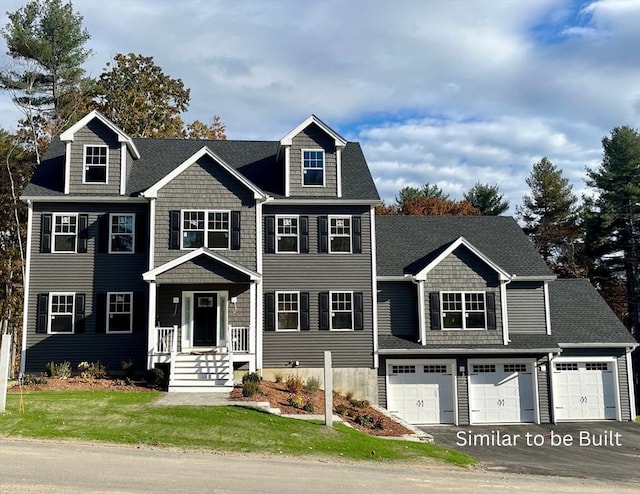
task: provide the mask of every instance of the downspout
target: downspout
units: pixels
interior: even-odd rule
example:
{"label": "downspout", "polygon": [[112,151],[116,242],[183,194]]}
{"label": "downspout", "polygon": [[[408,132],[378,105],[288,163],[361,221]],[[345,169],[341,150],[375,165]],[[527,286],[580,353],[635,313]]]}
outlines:
{"label": "downspout", "polygon": [[501,311],[503,331],[503,343],[506,347],[510,343],[509,332],[508,320],[507,299],[507,293],[506,286],[513,281],[516,276],[517,275],[513,274],[509,278],[505,280],[501,280],[500,290],[501,298]]}
{"label": "downspout", "polygon": [[425,280],[420,280],[415,277],[415,275],[410,275],[409,278],[417,287],[418,307],[418,312],[419,334],[420,335],[419,342],[423,345],[421,346],[426,346],[426,332],[425,309],[425,301],[424,297],[425,293],[424,286]]}

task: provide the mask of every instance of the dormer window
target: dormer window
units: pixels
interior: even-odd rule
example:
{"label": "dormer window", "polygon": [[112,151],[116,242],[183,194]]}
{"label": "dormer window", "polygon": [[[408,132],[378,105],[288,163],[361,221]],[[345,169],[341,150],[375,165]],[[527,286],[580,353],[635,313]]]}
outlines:
{"label": "dormer window", "polygon": [[86,145],[84,148],[84,183],[107,183],[108,146],[102,145]]}
{"label": "dormer window", "polygon": [[324,186],[324,150],[302,150],[302,181],[304,186]]}

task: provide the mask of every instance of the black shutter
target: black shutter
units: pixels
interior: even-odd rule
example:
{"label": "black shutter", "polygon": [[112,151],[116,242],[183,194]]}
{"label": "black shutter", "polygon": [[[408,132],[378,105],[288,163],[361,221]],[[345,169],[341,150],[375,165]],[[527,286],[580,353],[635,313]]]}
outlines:
{"label": "black shutter", "polygon": [[86,253],[88,248],[88,239],[89,235],[88,220],[88,215],[84,214],[80,214],[78,217],[78,253]]}
{"label": "black shutter", "polygon": [[109,249],[110,233],[110,214],[106,213],[101,215],[99,219],[98,252],[101,253],[108,253]]}
{"label": "black shutter", "polygon": [[266,314],[265,329],[267,331],[275,331],[275,294],[271,292],[272,293],[265,293],[265,310]]}
{"label": "black shutter", "polygon": [[486,292],[487,317],[487,329],[492,330],[496,330],[497,328],[496,319],[496,315],[495,292]]}
{"label": "black shutter", "polygon": [[363,292],[357,292],[353,294],[354,304],[354,330],[364,330],[364,323],[363,318],[364,314],[363,305]]}
{"label": "black shutter", "polygon": [[180,211],[176,210],[172,210],[170,213],[170,243],[169,248],[173,250],[180,250],[180,220],[181,216]]}
{"label": "black shutter", "polygon": [[231,250],[239,250],[241,246],[241,215],[240,211],[231,211]]}
{"label": "black shutter", "polygon": [[96,319],[96,333],[106,333],[106,324],[107,302],[107,293],[96,293],[94,300],[94,311]]}
{"label": "black shutter", "polygon": [[85,304],[86,298],[85,294],[80,293],[75,295],[75,316],[74,333],[85,333]]}
{"label": "black shutter", "polygon": [[319,232],[319,252],[324,253],[328,252],[328,216],[321,216],[318,218]]}
{"label": "black shutter", "polygon": [[52,227],[52,214],[43,214],[41,217],[41,230],[40,253],[51,253]]}
{"label": "black shutter", "polygon": [[431,330],[441,330],[440,300],[439,292],[432,292],[429,294],[430,306],[430,310]]}
{"label": "black shutter", "polygon": [[329,330],[329,292],[320,292],[319,295],[319,330]]}
{"label": "black shutter", "polygon": [[265,253],[275,253],[275,216],[268,216],[265,218],[266,234],[266,240]]}
{"label": "black shutter", "polygon": [[37,298],[37,314],[36,329],[36,333],[45,334],[47,333],[48,313],[48,294],[39,294]]}
{"label": "black shutter", "polygon": [[309,330],[310,328],[309,300],[309,292],[300,292],[300,330]]}
{"label": "black shutter", "polygon": [[358,254],[362,252],[361,222],[361,218],[358,216],[352,216],[352,252]]}
{"label": "black shutter", "polygon": [[304,254],[309,253],[309,220],[308,216],[302,216],[299,218],[300,224],[300,253]]}
{"label": "black shutter", "polygon": [[134,253],[144,253],[145,249],[148,244],[148,228],[146,220],[146,214],[142,213],[136,213],[135,216],[135,224],[134,247]]}
{"label": "black shutter", "polygon": [[146,327],[147,316],[146,297],[144,292],[134,292],[133,296],[132,317],[132,331],[135,333],[139,332],[141,333],[146,332],[147,326]]}

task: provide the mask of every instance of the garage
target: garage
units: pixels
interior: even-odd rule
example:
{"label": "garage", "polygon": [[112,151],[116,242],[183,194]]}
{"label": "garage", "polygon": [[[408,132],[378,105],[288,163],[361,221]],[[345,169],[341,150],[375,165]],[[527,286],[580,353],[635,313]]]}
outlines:
{"label": "garage", "polygon": [[552,383],[554,391],[554,408],[556,421],[600,420],[617,419],[615,366],[614,361],[561,361],[557,359],[553,361],[553,370]]}
{"label": "garage", "polygon": [[535,410],[534,379],[532,372],[534,366],[533,362],[515,361],[469,361],[469,388],[470,420],[472,424],[491,423],[528,423],[535,422],[536,418]]}
{"label": "garage", "polygon": [[455,362],[451,361],[416,360],[395,360],[387,362],[387,408],[391,413],[412,424],[454,424],[456,420],[455,407]]}

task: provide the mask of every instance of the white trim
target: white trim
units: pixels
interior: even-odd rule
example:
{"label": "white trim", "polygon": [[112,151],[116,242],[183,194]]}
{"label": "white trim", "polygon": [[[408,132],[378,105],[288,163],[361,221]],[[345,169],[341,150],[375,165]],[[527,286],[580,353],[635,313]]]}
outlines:
{"label": "white trim", "polygon": [[[70,191],[71,162],[71,152],[72,146],[71,142],[67,142],[65,146],[65,165],[64,188],[64,194],[68,195]],[[64,200],[68,200],[65,197]]]}
{"label": "white trim", "polygon": [[557,275],[532,276],[522,276],[514,274],[512,276],[512,280],[510,281],[554,281],[557,279]]}
{"label": "white trim", "polygon": [[153,361],[155,349],[157,342],[156,317],[156,310],[157,288],[155,281],[149,282],[148,312],[147,353],[147,368],[150,369],[153,367]]}
{"label": "white trim", "polygon": [[507,291],[506,286],[509,282],[508,280],[504,280],[500,282],[500,296],[502,324],[503,338],[503,343],[506,347],[510,341],[508,318],[507,295]]}
{"label": "white trim", "polygon": [[376,280],[377,274],[376,270],[377,262],[376,236],[375,223],[375,207],[370,207],[370,231],[371,253],[371,263],[372,303],[372,327],[373,349],[373,368],[376,369],[379,367],[379,359],[378,326],[378,312],[377,293],[378,289]]}
{"label": "white trim", "polygon": [[[79,213],[71,213],[58,212],[52,213],[51,228],[51,253],[66,254],[73,254],[78,253],[79,231]],[[64,251],[59,251],[55,250],[55,242],[56,234],[55,230],[56,222],[56,217],[66,217],[64,216],[72,217],[76,217],[75,231],[75,235],[74,250]],[[59,233],[60,236],[71,235],[69,234]]]}
{"label": "white trim", "polygon": [[33,232],[32,234],[33,222],[33,204],[31,201],[27,201],[28,212],[27,227],[26,255],[25,264],[25,279],[23,283],[24,301],[23,310],[22,339],[20,365],[20,373],[24,374],[26,369],[27,334],[28,330],[29,298],[30,294],[31,251]]}
{"label": "white trim", "polygon": [[[203,241],[205,245],[203,247],[213,250],[226,251],[231,250],[232,224],[232,211],[227,209],[184,209],[180,211],[180,250],[190,250],[200,248],[198,247],[184,247],[184,213],[198,213],[202,212],[204,214],[203,227]],[[228,228],[227,233],[227,247],[212,247],[208,246],[208,234],[211,232],[220,232],[224,230],[209,230],[208,226],[209,222],[209,213],[226,213],[227,215]],[[200,231],[198,230],[188,230],[191,231]]]}
{"label": "white trim", "polygon": [[[136,248],[142,249],[142,246],[136,246],[136,213],[122,213],[109,213],[108,232],[108,253],[116,255],[125,254],[132,254],[136,253]],[[112,251],[112,241],[111,243],[113,233],[112,228],[113,225],[112,220],[114,216],[128,216],[132,217],[132,231],[131,235],[132,239],[132,251]],[[117,234],[120,235],[130,235],[128,234]]]}
{"label": "white trim", "polygon": [[261,275],[244,267],[239,264],[224,257],[206,248],[202,247],[191,251],[183,255],[153,269],[143,273],[143,280],[148,281],[155,281],[157,277],[163,273],[180,265],[202,255],[207,256],[214,260],[219,262],[248,276],[251,281],[255,281],[261,279]]}
{"label": "white trim", "polygon": [[388,407],[389,383],[389,365],[443,365],[447,365],[452,377],[452,391],[453,409],[454,421],[453,425],[459,425],[458,389],[457,384],[457,363],[455,359],[386,359],[385,378],[385,384],[387,391],[387,405]]}
{"label": "white trim", "polygon": [[[355,310],[354,291],[335,290],[337,291],[329,291],[329,330],[336,332],[350,332],[355,330]],[[350,294],[351,316],[351,328],[333,328],[333,294]],[[341,313],[345,313],[348,311],[336,311]]]}
{"label": "white trim", "polygon": [[[322,148],[301,148],[301,160],[300,164],[301,170],[301,186],[305,188],[324,188],[326,185],[326,151]],[[305,159],[305,153],[310,152],[322,152],[322,184],[305,184],[305,165],[304,167]],[[306,168],[306,170],[318,170],[318,168]]]}
{"label": "white trim", "polygon": [[552,335],[551,328],[550,302],[548,281],[545,281],[543,286],[544,290],[545,307],[546,329],[546,335]]}
{"label": "white trim", "polygon": [[256,309],[255,314],[256,326],[255,336],[256,334],[256,347],[255,349],[256,369],[262,369],[263,359],[263,307],[263,298],[264,300],[263,285],[260,279],[256,283]]}
{"label": "white trim", "polygon": [[342,148],[337,146],[336,151],[336,177],[337,197],[340,198],[342,197],[342,175],[341,177],[342,169]]}
{"label": "white trim", "polygon": [[456,240],[432,261],[418,272],[415,276],[418,279],[426,280],[426,275],[459,247],[464,246],[491,268],[498,274],[501,281],[505,280],[509,280],[513,277],[501,268],[488,257],[475,247],[462,236]]}
{"label": "white trim", "polygon": [[[110,150],[108,145],[104,144],[84,144],[83,147],[82,175],[82,184],[91,185],[108,185],[109,181],[109,164]],[[105,165],[99,164],[87,164],[87,148],[102,148],[106,149],[105,161]],[[86,180],[87,166],[94,167],[100,167],[104,166],[105,170],[105,180],[103,181],[90,182]]]}
{"label": "white trim", "polygon": [[[353,215],[327,215],[327,243],[328,243],[327,247],[328,253],[333,254],[353,254]],[[332,235],[332,227],[331,225],[332,219],[349,219],[349,234],[347,235]],[[332,242],[331,241],[333,236],[337,238],[349,238],[349,251],[333,251],[331,247]]]}
{"label": "white trim", "polygon": [[290,197],[290,147],[286,147],[285,150],[285,185],[284,183],[285,189],[285,197]]}
{"label": "white trim", "polygon": [[509,354],[518,354],[547,353],[557,351],[553,348],[539,348],[517,349],[511,349],[505,350],[504,347],[494,348],[463,347],[455,348],[431,348],[427,346],[423,348],[415,347],[417,348],[387,349],[379,349],[380,354],[398,355],[405,354],[460,354],[464,353],[481,354],[492,354],[503,355],[507,350]]}
{"label": "white trim", "polygon": [[[275,332],[298,332],[301,330],[300,319],[301,306],[300,301],[300,291],[275,291]],[[287,294],[296,294],[297,316],[297,324],[295,329],[278,329],[279,302],[279,295],[284,295]],[[290,313],[293,311],[282,311],[286,313]]]}
{"label": "white trim", "polygon": [[[105,334],[131,334],[133,331],[133,322],[134,300],[133,292],[107,292],[106,303],[106,307]],[[110,318],[110,297],[113,295],[129,295],[130,299],[129,308],[130,308],[129,315],[129,331],[110,331],[110,326],[109,322]],[[124,312],[116,312],[112,314],[127,314]]]}
{"label": "white trim", "polygon": [[551,423],[557,424],[555,416],[555,390],[552,363],[554,357],[553,353],[548,353],[546,365],[547,365],[547,374],[549,381],[549,388],[548,392],[549,408],[550,416],[549,418]]}
{"label": "white trim", "polygon": [[154,268],[155,256],[155,237],[156,223],[155,225],[156,217],[156,199],[151,199],[149,206],[149,240],[148,244],[149,248],[148,255],[148,269],[151,270]]}
{"label": "white trim", "polygon": [[[250,283],[249,291],[250,299],[249,328],[250,326],[249,345],[249,353],[254,355],[253,361],[255,366],[255,358],[256,348],[258,344],[257,337],[255,341],[251,336],[262,332],[257,330],[256,323],[256,283]],[[251,372],[255,372],[255,368],[252,370],[250,369]]]}
{"label": "white trim", "polygon": [[120,161],[120,195],[125,195],[126,189],[127,169],[126,150],[126,146],[121,144]]}
{"label": "white trim", "polygon": [[553,358],[553,362],[563,363],[576,362],[580,363],[595,362],[612,362],[616,361],[616,357],[612,356],[577,356],[573,357],[563,356],[557,356]]}
{"label": "white trim", "polygon": [[[75,316],[76,296],[76,292],[49,292],[48,295],[47,323],[47,335],[58,335],[75,334]],[[62,296],[66,297],[71,296],[72,300],[71,319],[71,332],[62,331],[64,332],[55,332],[51,330],[52,322],[52,308],[53,296]],[[68,314],[66,313],[56,313],[59,314]]]}
{"label": "white trim", "polygon": [[90,195],[78,196],[70,195],[64,196],[60,195],[50,196],[28,196],[24,195],[19,198],[24,201],[31,201],[35,203],[54,202],[63,202],[67,204],[71,202],[82,203],[121,203],[125,202],[134,203],[145,203],[149,202],[146,198],[140,197],[118,196],[96,196]]}
{"label": "white trim", "polygon": [[[488,331],[487,301],[486,296],[487,292],[475,290],[471,291],[445,290],[439,292],[440,310],[440,331]],[[443,306],[444,302],[443,298],[443,294],[461,294],[461,300],[462,328],[445,328],[444,324],[445,312]],[[466,296],[471,294],[482,294],[483,298],[484,312],[484,328],[466,328],[466,313],[481,313],[477,310],[466,311]],[[448,312],[459,312],[457,311],[445,311]]]}
{"label": "white trim", "polygon": [[380,282],[409,282],[414,281],[413,277],[411,275],[407,274],[408,275],[398,276],[377,276],[377,281]]}
{"label": "white trim", "polygon": [[629,393],[629,405],[630,415],[631,421],[635,421],[636,415],[635,391],[633,377],[633,367],[631,355],[631,349],[627,349],[625,353],[627,372],[628,387]]}
{"label": "white trim", "polygon": [[639,343],[558,343],[559,348],[621,348],[619,349],[625,348],[634,349],[640,345]]}
{"label": "white trim", "polygon": [[[300,215],[296,214],[276,214],[275,217],[275,253],[280,254],[300,254]],[[278,221],[281,217],[282,219],[286,218],[295,219],[296,223],[296,247],[295,251],[280,251],[278,247],[279,244]],[[292,235],[283,235],[286,237],[292,237]]]}
{"label": "white trim", "polygon": [[236,170],[205,146],[195,153],[181,164],[141,194],[148,198],[157,198],[159,190],[169,183],[204,156],[212,158],[220,167],[231,175],[249,190],[253,192],[254,199],[266,199],[268,196]]}
{"label": "white trim", "polygon": [[418,301],[418,322],[419,326],[420,342],[422,346],[426,346],[427,342],[426,334],[426,312],[425,289],[425,282],[422,280],[416,280],[414,283],[416,284]]}
{"label": "white trim", "polygon": [[[229,324],[229,316],[228,312],[229,298],[229,294],[227,290],[190,290],[181,292],[182,309],[181,320],[181,346],[183,351],[193,348],[209,348],[209,345],[200,346],[196,346],[194,340],[194,324],[193,326],[195,311],[195,294],[215,294],[217,303],[216,308],[216,344],[212,346],[220,347],[229,345],[230,342],[226,341],[227,331]],[[185,301],[186,297],[190,297],[189,305]],[[185,317],[189,309],[190,318]]]}
{"label": "white trim", "polygon": [[[327,206],[328,202],[327,198],[323,199],[295,198],[286,198],[276,198],[270,199],[270,204],[277,205],[318,205]],[[381,200],[377,199],[332,199],[330,199],[330,205],[339,205],[343,206],[348,205],[364,205],[369,206],[373,205],[375,206],[381,204]]]}
{"label": "white trim", "polygon": [[283,137],[280,141],[280,145],[292,145],[292,139],[314,122],[319,127],[327,134],[334,139],[335,146],[345,146],[348,142],[329,127],[317,117],[312,114],[301,123]]}
{"label": "white trim", "polygon": [[74,141],[75,133],[86,126],[91,121],[96,118],[100,121],[118,136],[118,142],[125,143],[135,158],[139,159],[140,155],[136,147],[131,138],[97,110],[94,110],[88,114],[60,135],[60,140],[64,142],[69,142]]}

